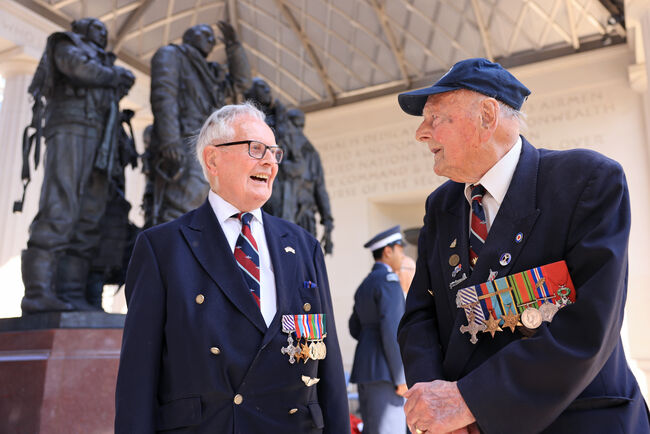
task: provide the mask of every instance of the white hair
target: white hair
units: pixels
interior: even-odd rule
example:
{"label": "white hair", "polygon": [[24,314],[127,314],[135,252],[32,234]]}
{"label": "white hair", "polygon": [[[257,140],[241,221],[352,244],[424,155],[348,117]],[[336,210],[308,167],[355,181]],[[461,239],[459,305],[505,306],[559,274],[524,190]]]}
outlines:
{"label": "white hair", "polygon": [[202,168],[205,178],[208,179],[208,175],[203,155],[203,151],[208,145],[226,142],[232,140],[235,134],[233,125],[236,119],[243,116],[251,117],[259,120],[265,122],[265,114],[260,110],[251,101],[247,101],[241,104],[231,105],[226,105],[213,112],[204,123],[196,140],[196,154]]}
{"label": "white hair", "polygon": [[525,113],[520,110],[515,109],[509,105],[497,100],[499,104],[501,116],[512,119],[514,118],[518,122],[519,130],[522,131],[527,131],[527,126],[526,119],[527,117]]}

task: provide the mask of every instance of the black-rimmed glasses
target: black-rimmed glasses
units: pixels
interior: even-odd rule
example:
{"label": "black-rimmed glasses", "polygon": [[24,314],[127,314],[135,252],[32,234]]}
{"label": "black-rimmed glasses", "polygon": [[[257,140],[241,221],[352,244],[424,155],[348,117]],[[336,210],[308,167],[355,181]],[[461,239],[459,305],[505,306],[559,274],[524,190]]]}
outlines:
{"label": "black-rimmed glasses", "polygon": [[248,152],[251,157],[257,159],[263,159],[268,149],[271,154],[275,160],[278,164],[282,161],[283,155],[283,151],[280,147],[276,146],[268,146],[261,142],[253,140],[244,140],[242,141],[229,142],[227,143],[209,145],[215,147],[230,146],[242,144],[248,144]]}

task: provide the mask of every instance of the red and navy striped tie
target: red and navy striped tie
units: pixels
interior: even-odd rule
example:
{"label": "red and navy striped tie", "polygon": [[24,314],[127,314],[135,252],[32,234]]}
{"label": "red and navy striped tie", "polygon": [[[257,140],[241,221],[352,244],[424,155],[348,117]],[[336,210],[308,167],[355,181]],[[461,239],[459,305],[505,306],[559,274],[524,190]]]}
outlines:
{"label": "red and navy striped tie", "polygon": [[242,272],[245,281],[259,308],[260,305],[260,275],[259,254],[257,245],[251,231],[250,223],[253,216],[251,213],[240,213],[235,216],[241,221],[242,225],[241,232],[236,242],[234,253],[235,258]]}
{"label": "red and navy striped tie", "polygon": [[471,216],[469,244],[469,250],[470,268],[473,269],[478,259],[478,257],[487,237],[488,232],[485,214],[482,204],[482,200],[486,190],[481,184],[471,186]]}

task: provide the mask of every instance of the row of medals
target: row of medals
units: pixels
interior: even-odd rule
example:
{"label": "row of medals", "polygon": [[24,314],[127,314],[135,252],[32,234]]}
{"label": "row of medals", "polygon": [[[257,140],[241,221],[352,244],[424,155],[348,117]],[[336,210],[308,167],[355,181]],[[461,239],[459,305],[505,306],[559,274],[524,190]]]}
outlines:
{"label": "row of medals", "polygon": [[[300,338],[295,346],[293,343],[293,338],[290,332],[287,340],[288,344],[286,347],[282,347],[281,352],[282,354],[289,355],[289,362],[292,364],[298,361],[303,360],[305,364],[309,360],[321,360],[325,359],[327,351],[324,343],[322,339],[310,340],[305,339],[304,343],[300,342]],[[322,337],[325,338],[326,334]]]}
{"label": "row of medals", "polygon": [[[570,303],[569,299],[565,296],[561,296],[561,299],[555,303],[547,301],[553,298],[556,296],[539,299],[544,301],[542,305],[538,308],[531,306],[537,304],[537,300],[526,304],[526,309],[520,314],[511,315],[515,317],[520,317],[521,324],[525,327],[531,330],[535,330],[541,325],[543,321],[550,322],[558,311]],[[504,327],[510,326],[509,322],[502,316],[504,320]],[[490,330],[484,330],[484,332],[488,332]]]}

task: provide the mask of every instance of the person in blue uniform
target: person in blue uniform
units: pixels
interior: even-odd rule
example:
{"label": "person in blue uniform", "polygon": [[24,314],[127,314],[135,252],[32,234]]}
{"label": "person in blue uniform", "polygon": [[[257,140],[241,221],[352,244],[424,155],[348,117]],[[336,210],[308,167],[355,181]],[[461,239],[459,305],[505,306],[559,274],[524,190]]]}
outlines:
{"label": "person in blue uniform", "polygon": [[375,262],[370,273],[355,292],[353,312],[349,320],[349,329],[351,334],[358,342],[356,349],[350,381],[358,386],[360,410],[364,425],[363,434],[397,434],[406,432],[406,421],[403,409],[406,384],[396,336],[398,324],[404,312],[404,298],[399,279],[395,271],[400,269],[404,257],[401,231],[398,225],[378,234],[363,246],[371,251]]}
{"label": "person in blue uniform", "polygon": [[[620,336],[627,290],[630,205],[624,171],[618,163],[594,151],[580,149],[557,151],[535,148],[520,134],[521,108],[530,91],[501,65],[479,58],[460,61],[432,86],[399,95],[400,107],[410,115],[423,116],[415,137],[434,153],[434,173],[450,179],[428,196],[423,227],[419,236],[416,274],[407,297],[405,314],[400,324],[398,336],[409,389],[405,409],[408,425],[415,434],[440,432],[502,434],[553,433],[649,434],[648,410],[637,383],[628,366]],[[465,333],[468,315],[458,305],[458,290],[564,260],[575,289],[576,302],[558,310],[555,316],[523,330],[515,310],[507,328],[505,316],[498,317],[501,327],[484,319],[484,331],[471,338]]]}
{"label": "person in blue uniform", "polygon": [[136,242],[126,278],[127,313],[116,390],[115,433],[183,432],[237,434],[296,432],[314,434],[350,433],[347,395],[328,282],[321,246],[316,239],[302,228],[261,211],[261,206],[268,200],[283,155],[261,111],[248,103],[223,106],[206,120],[197,139],[197,153],[211,188],[205,204],[177,219],[143,231]]}

